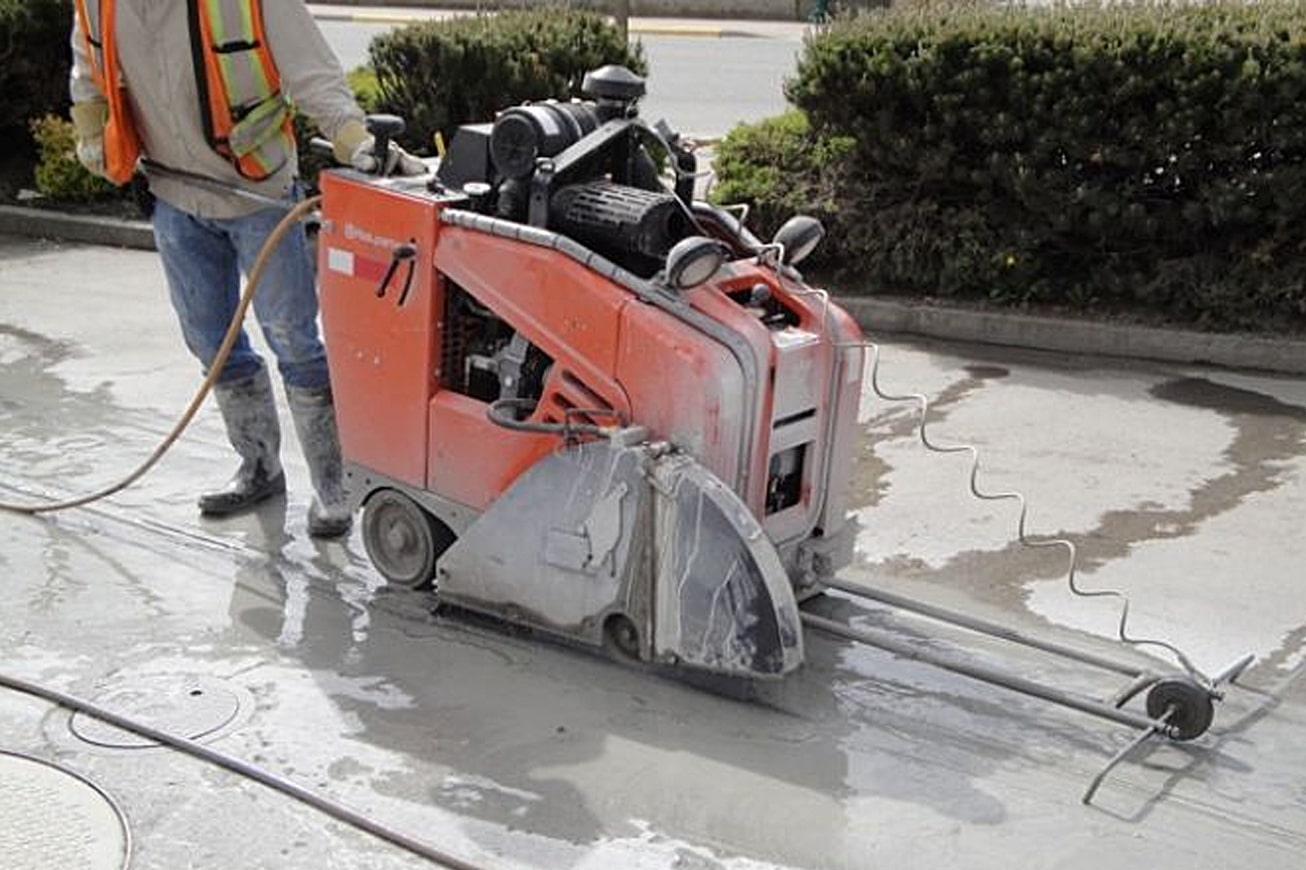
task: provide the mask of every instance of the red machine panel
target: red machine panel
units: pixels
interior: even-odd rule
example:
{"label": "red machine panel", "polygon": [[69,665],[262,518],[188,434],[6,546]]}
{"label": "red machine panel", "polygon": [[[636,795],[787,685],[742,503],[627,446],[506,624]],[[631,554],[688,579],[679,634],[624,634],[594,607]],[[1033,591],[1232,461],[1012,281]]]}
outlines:
{"label": "red machine panel", "polygon": [[[580,419],[606,426],[631,419],[631,405],[615,374],[621,312],[634,298],[582,266],[546,248],[456,227],[446,227],[441,230],[435,260],[435,284],[454,284],[517,331],[550,360],[532,421],[562,423],[570,412],[591,412]],[[430,459],[427,471],[429,488],[455,501],[481,511],[530,465],[559,444],[558,437],[526,434],[505,429],[487,420],[488,402],[442,389],[430,403]],[[441,386],[454,382],[459,372],[439,372]]]}
{"label": "red machine panel", "polygon": [[352,461],[417,487],[425,487],[428,437],[427,405],[434,388],[438,332],[431,327],[440,308],[430,266],[438,230],[438,201],[428,196],[414,195],[343,173],[323,173],[324,211],[318,246],[321,308],[343,453]]}

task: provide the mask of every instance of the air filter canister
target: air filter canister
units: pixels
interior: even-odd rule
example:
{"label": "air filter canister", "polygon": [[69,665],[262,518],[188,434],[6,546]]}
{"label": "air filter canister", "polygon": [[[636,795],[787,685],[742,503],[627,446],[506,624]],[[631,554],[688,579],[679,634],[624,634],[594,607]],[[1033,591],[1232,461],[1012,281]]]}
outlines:
{"label": "air filter canister", "polygon": [[500,174],[509,178],[522,178],[532,174],[537,158],[555,156],[601,125],[594,104],[582,102],[545,102],[514,107],[501,112],[493,126],[490,145],[492,160]]}

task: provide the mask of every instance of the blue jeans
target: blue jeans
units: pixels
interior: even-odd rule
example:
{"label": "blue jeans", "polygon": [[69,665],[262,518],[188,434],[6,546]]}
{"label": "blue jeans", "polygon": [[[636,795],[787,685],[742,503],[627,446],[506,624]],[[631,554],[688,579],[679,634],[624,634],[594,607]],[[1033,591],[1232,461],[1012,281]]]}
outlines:
{"label": "blue jeans", "polygon": [[[201,219],[159,200],[154,207],[153,224],[155,240],[163,262],[172,304],[178,316],[187,347],[208,372],[237,308],[241,290],[241,273],[248,275],[263,244],[286,212],[271,207],[248,216],[231,219]],[[312,258],[302,224],[295,225],[268,260],[252,306],[268,345],[275,355],[283,382],[291,388],[318,389],[330,384],[327,363],[317,324],[318,307]],[[243,329],[219,377],[218,383],[232,382],[256,374],[265,365]]]}

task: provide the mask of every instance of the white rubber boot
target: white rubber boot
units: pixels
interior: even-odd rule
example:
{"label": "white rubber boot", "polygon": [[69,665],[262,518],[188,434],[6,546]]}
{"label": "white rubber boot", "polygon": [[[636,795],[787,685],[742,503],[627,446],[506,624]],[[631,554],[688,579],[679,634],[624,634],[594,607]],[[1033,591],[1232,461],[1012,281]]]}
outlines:
{"label": "white rubber boot", "polygon": [[253,375],[233,382],[214,384],[213,392],[225,424],[229,441],[241,459],[241,465],[224,488],[200,495],[198,503],[202,516],[226,516],[248,511],[264,500],[285,492],[285,480],[279,458],[280,436],[279,423],[270,378],[265,368]]}
{"label": "white rubber boot", "polygon": [[342,459],[331,387],[312,389],[286,387],[288,402],[309,470],[315,493],[308,515],[308,532],[313,537],[336,537],[346,534],[352,526],[352,515],[347,504],[342,483]]}

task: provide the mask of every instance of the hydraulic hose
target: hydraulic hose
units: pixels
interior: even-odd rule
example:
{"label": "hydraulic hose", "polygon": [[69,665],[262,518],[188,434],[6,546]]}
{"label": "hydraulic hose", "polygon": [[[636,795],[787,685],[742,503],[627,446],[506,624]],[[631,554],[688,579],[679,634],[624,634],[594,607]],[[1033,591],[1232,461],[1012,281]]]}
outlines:
{"label": "hydraulic hose", "polygon": [[471,863],[376,821],[362,813],[280,776],[191,739],[164,731],[137,720],[119,714],[91,702],[44,685],[0,672],[0,687],[35,697],[76,712],[82,713],[151,741],[162,744],[256,782],[319,810],[338,820],[440,866],[457,870],[486,870],[485,865]]}
{"label": "hydraulic hose", "polygon": [[205,377],[188,406],[172,429],[148,458],[133,471],[118,482],[90,494],[63,501],[34,504],[9,503],[0,501],[0,510],[29,515],[57,512],[83,506],[110,496],[130,486],[151,470],[175,443],[191,422],[220,375],[241,331],[246,314],[261,281],[271,255],[290,229],[322,201],[319,195],[304,200],[291,208],[270,234],[257,256],[231,322]]}

